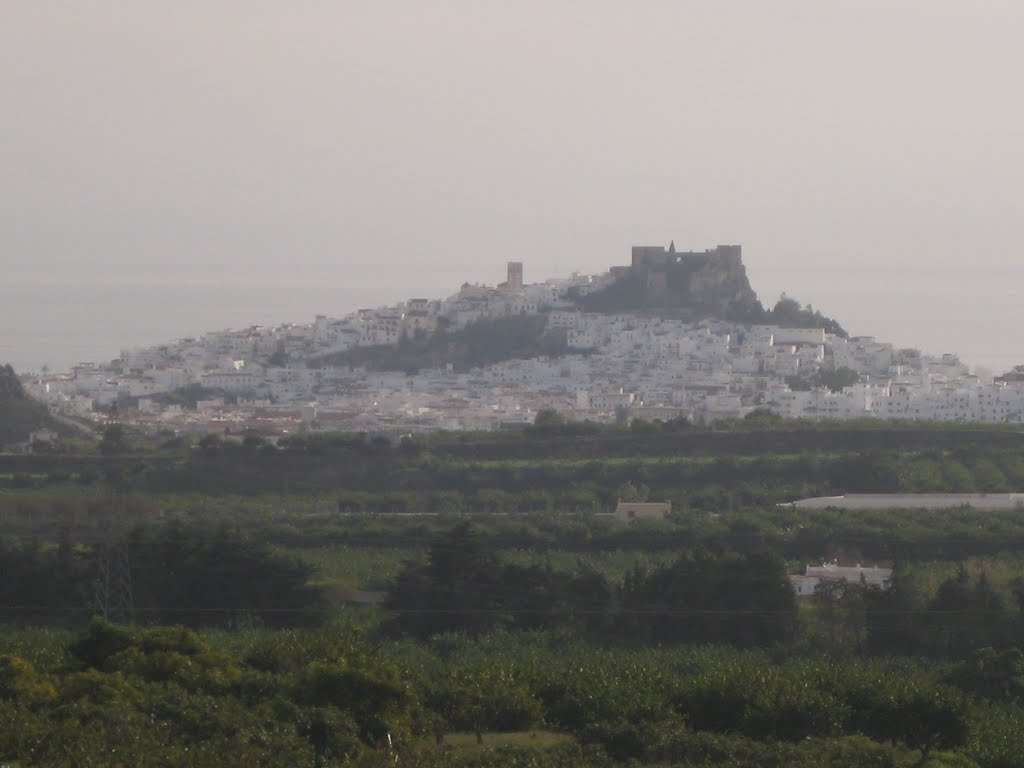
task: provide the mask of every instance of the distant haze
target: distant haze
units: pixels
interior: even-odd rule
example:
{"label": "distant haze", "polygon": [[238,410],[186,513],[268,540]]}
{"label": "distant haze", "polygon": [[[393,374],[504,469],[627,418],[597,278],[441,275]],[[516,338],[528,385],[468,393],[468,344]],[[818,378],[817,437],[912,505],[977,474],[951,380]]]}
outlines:
{"label": "distant haze", "polygon": [[683,250],[741,243],[753,287],[768,305],[783,291],[838,318],[853,333],[872,335],[1002,369],[1024,361],[1024,95],[1024,3],[1012,2],[813,0],[670,2],[317,2],[87,3],[8,3],[0,27],[0,194],[0,357],[21,369],[114,357],[121,348],[229,326],[307,320],[416,296],[448,296],[464,281],[499,283],[507,259],[524,261],[527,282],[628,263],[630,244],[675,242]]}

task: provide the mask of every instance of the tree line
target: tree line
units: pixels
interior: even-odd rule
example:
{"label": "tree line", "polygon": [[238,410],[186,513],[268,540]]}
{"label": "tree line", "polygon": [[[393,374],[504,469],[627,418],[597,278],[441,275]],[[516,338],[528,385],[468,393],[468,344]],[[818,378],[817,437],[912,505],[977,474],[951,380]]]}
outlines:
{"label": "tree line", "polygon": [[93,614],[146,623],[178,623],[194,626],[219,625],[299,626],[322,623],[328,604],[322,591],[308,584],[313,568],[298,559],[277,555],[265,544],[257,543],[229,529],[191,529],[176,521],[159,526],[136,526],[127,532],[82,546],[63,533],[54,546],[31,540],[23,542],[0,540],[0,615],[6,622],[19,625],[46,624],[77,626]]}
{"label": "tree line", "polygon": [[604,576],[583,566],[574,573],[559,572],[549,567],[504,563],[475,537],[468,524],[460,525],[434,542],[424,563],[408,563],[391,588],[385,608],[396,614],[381,627],[384,632],[426,638],[444,632],[484,633],[499,630],[529,630],[559,627],[606,642],[611,638],[637,644],[727,644],[741,647],[770,646],[792,641],[796,626],[796,602],[782,561],[766,553],[712,555],[705,552],[684,555],[667,567],[634,570],[620,588],[610,584]]}

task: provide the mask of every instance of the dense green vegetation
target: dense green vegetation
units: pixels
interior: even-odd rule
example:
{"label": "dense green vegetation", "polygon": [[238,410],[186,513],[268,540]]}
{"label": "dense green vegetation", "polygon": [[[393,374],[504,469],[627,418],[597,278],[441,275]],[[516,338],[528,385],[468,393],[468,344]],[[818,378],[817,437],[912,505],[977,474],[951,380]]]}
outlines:
{"label": "dense green vegetation", "polygon": [[313,569],[298,559],[274,554],[267,545],[243,539],[226,529],[191,529],[173,522],[154,528],[137,526],[120,535],[109,530],[88,545],[73,541],[65,528],[55,546],[44,546],[37,540],[0,542],[0,617],[12,623],[78,624],[93,611],[153,623],[181,623],[197,626],[238,622],[296,626],[321,621],[325,602],[319,590],[308,585]]}
{"label": "dense green vegetation", "polygon": [[834,334],[845,338],[848,334],[838,321],[823,314],[809,305],[801,307],[798,301],[783,294],[772,309],[766,312],[760,323],[782,327],[811,328],[822,328],[828,333]]}
{"label": "dense green vegetation", "polygon": [[255,435],[238,443],[208,435],[189,451],[171,444],[157,453],[116,455],[0,456],[0,487],[38,487],[72,480],[88,485],[115,473],[135,492],[230,494],[349,494],[342,506],[352,511],[409,512],[560,511],[609,508],[619,488],[628,483],[646,487],[651,497],[671,499],[680,507],[720,510],[724,493],[733,498],[729,505],[762,505],[810,495],[939,490],[994,492],[1019,488],[1024,482],[1024,434],[1012,428],[972,425],[786,422],[756,412],[751,419],[699,429],[685,422],[636,423],[629,427],[602,427],[586,424],[545,424],[506,433],[463,433],[406,437],[397,445],[359,435],[314,435],[289,437],[272,446]]}
{"label": "dense green vegetation", "polygon": [[[98,621],[74,637],[33,632],[5,637],[0,647],[0,758],[36,765],[67,765],[70,753],[81,766],[260,765],[376,765],[602,766],[634,760],[654,766],[884,766],[943,765],[1016,766],[1022,749],[1021,657],[982,651],[961,664],[927,665],[908,659],[883,660],[778,658],[764,652],[722,648],[602,649],[549,632],[491,634],[480,639],[445,634],[423,643],[370,643],[349,625],[318,632],[287,630],[198,635],[179,628],[134,629]],[[507,746],[487,748],[484,733],[522,733]]]}
{"label": "dense green vegetation", "polygon": [[[206,440],[182,453],[144,452],[6,457],[7,487],[0,496],[0,759],[20,765],[360,765],[611,766],[634,762],[654,766],[1017,766],[1024,747],[1024,513],[898,510],[859,513],[796,509],[778,502],[804,495],[862,490],[1019,490],[1024,483],[1024,436],[1011,429],[900,424],[808,425],[758,416],[704,430],[682,423],[606,428],[545,422],[515,433],[422,435],[394,445],[356,435],[299,436],[283,442]],[[786,575],[827,558],[895,567],[889,587],[825,583],[809,598],[796,600]],[[669,519],[625,524],[604,516],[618,498],[673,500]]]}

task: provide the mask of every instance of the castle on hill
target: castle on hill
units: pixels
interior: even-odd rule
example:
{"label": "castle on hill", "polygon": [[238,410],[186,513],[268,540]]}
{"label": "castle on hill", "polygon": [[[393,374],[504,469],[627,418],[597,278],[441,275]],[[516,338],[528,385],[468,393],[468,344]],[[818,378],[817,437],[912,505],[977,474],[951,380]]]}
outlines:
{"label": "castle on hill", "polygon": [[[673,280],[673,276],[686,278],[701,270],[731,273],[742,270],[742,247],[738,245],[722,245],[700,252],[695,251],[677,252],[673,240],[667,249],[662,246],[632,246],[630,270],[643,279],[648,299],[660,299],[669,295],[671,286],[681,280]],[[689,293],[695,293],[707,287],[703,285],[691,286]],[[704,280],[709,286],[713,282]]]}
{"label": "castle on hill", "polygon": [[671,313],[675,316],[714,316],[729,320],[752,321],[760,317],[763,310],[749,282],[742,260],[741,245],[722,245],[703,251],[677,251],[673,240],[668,247],[643,245],[632,246],[630,265],[612,267],[609,272],[610,283],[601,290],[580,298],[584,310],[601,312],[657,311]]}

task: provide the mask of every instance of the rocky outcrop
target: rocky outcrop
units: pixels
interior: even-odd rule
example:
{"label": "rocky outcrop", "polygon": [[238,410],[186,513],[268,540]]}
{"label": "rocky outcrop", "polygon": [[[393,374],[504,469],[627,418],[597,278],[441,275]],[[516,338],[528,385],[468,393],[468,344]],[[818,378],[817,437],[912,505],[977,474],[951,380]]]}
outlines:
{"label": "rocky outcrop", "polygon": [[676,252],[674,248],[639,246],[633,249],[632,264],[627,268],[612,270],[617,279],[605,289],[582,298],[578,301],[586,311],[610,312],[650,311],[684,317],[711,317],[739,321],[758,321],[765,312],[749,282],[742,259],[740,246],[722,246],[702,252]]}

